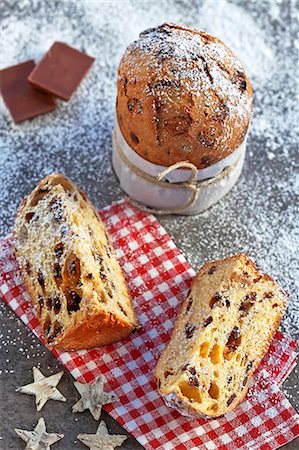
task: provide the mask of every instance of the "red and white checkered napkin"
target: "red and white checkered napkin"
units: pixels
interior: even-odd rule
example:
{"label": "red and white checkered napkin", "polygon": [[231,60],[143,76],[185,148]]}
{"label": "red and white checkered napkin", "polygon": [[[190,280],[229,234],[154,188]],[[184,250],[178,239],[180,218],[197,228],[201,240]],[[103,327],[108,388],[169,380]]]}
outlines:
{"label": "red and white checkered napkin", "polygon": [[[210,449],[231,450],[239,448],[268,450],[277,448],[299,435],[298,415],[278,387],[293,368],[296,358],[295,352],[296,342],[278,332],[254,379],[254,385],[244,402],[220,420],[190,419],[167,407],[157,392],[153,378],[155,363],[163,347],[169,339],[179,306],[185,296],[194,272],[156,219],[135,209],[125,200],[104,209],[101,214],[108,227],[132,294],[142,328],[123,341],[97,350],[70,352],[52,351],[75,378],[82,382],[89,382],[99,375],[104,374],[109,388],[117,394],[119,400],[104,408],[147,449]],[[22,320],[40,337],[40,332],[37,320],[31,307],[29,295],[24,289],[13,253],[11,234],[2,243],[0,249],[0,294]]]}

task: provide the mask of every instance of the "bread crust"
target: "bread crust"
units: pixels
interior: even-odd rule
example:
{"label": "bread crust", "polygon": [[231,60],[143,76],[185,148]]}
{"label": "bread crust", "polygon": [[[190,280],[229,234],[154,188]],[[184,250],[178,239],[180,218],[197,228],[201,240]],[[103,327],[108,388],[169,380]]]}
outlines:
{"label": "bread crust", "polygon": [[[167,405],[176,409],[183,415],[191,417],[196,417],[213,418],[220,417],[224,414],[233,409],[246,397],[252,376],[270,347],[271,342],[278,328],[288,301],[288,294],[278,286],[275,280],[267,274],[261,272],[253,261],[244,254],[236,254],[234,256],[215,261],[205,263],[193,279],[191,283],[190,292],[182,304],[180,311],[171,336],[170,342],[164,349],[158,361],[155,371],[155,379],[160,393],[164,399]],[[217,268],[227,262],[232,263],[236,262],[241,264],[245,271],[250,271],[257,276],[257,283],[262,279],[273,286],[273,290],[276,289],[275,295],[279,295],[279,301],[282,302],[280,313],[276,315],[276,319],[272,324],[272,329],[268,336],[268,340],[264,343],[263,347],[259,352],[259,356],[252,364],[249,370],[246,372],[247,380],[244,384],[241,392],[238,392],[235,398],[224,410],[220,410],[216,413],[208,410],[204,413],[201,410],[200,406],[191,403],[187,397],[183,395],[180,389],[174,385],[173,389],[167,390],[167,386],[163,382],[163,370],[165,374],[165,365],[167,360],[169,361],[169,349],[175,337],[179,334],[181,327],[181,323],[185,318],[186,311],[188,308],[190,298],[195,287],[199,285],[204,277],[209,273],[213,273],[214,268]],[[246,281],[246,276],[240,275],[233,272],[231,282],[245,288]]]}
{"label": "bread crust", "polygon": [[[43,342],[50,348],[54,348],[58,350],[67,351],[89,349],[100,347],[125,339],[127,337],[133,332],[139,328],[136,318],[136,324],[130,324],[111,314],[107,315],[100,312],[94,312],[93,314],[82,317],[82,321],[73,328],[69,330],[62,336],[57,338],[52,342],[48,342],[48,337],[44,332],[43,328],[41,326],[41,334]],[[36,314],[38,315],[38,311],[36,297],[36,293],[32,287],[32,283],[25,270],[21,269],[23,283],[34,305]],[[19,259],[20,254],[16,254],[17,259]]]}
{"label": "bread crust", "polygon": [[[44,342],[51,347],[63,350],[86,349],[106,345],[124,338],[137,328],[138,322],[131,302],[131,298],[119,265],[116,259],[107,230],[96,211],[83,192],[78,189],[71,181],[61,174],[52,174],[39,182],[37,186],[27,198],[23,200],[17,212],[14,231],[15,254],[20,268],[24,284],[33,302],[41,327],[41,332]],[[42,236],[37,233],[30,232],[30,223],[35,214],[42,234],[46,234],[44,216],[51,207],[55,195],[63,213],[71,208],[73,215],[57,216],[57,209],[47,217],[48,222],[57,221],[60,227],[69,230],[68,240],[62,238],[54,225],[49,235],[53,238],[52,232],[57,235],[54,239],[63,249],[59,285],[56,286],[52,279],[52,274],[56,264],[51,255],[55,253],[50,244],[45,246],[34,260],[35,248],[42,245]],[[102,254],[100,261],[105,257],[105,253],[109,252],[107,261],[112,263],[103,276],[106,286],[103,286],[97,272],[97,265],[94,269],[90,264],[91,255],[84,260],[84,252],[86,252],[86,235],[79,237],[81,223],[73,224],[70,217],[76,218],[80,216],[76,213],[84,207],[84,214],[89,217],[89,234],[93,233],[98,238],[102,236],[101,248]],[[115,297],[118,303],[124,301],[123,305],[129,316],[124,315],[118,306],[115,310],[106,306],[111,300],[107,293],[107,278],[113,267],[112,276],[117,277],[113,284],[118,284],[111,295]],[[68,302],[74,299],[67,297],[70,289],[75,293],[82,292],[81,298],[78,307],[69,309]],[[44,281],[41,289],[37,279],[37,272],[35,267],[39,264],[42,268]],[[80,273],[80,277],[74,285],[73,274],[78,269]],[[47,200],[40,206],[43,196],[52,195],[52,200]],[[55,298],[59,300],[59,310],[55,312]],[[54,335],[57,328],[58,322],[61,326],[58,334]],[[32,239],[31,245],[33,249],[31,254],[28,240]],[[27,239],[23,240],[24,227],[25,227]],[[51,324],[50,328],[45,324],[50,319]],[[33,236],[37,240],[38,246],[33,241]],[[71,254],[74,261],[68,262]],[[77,225],[76,232],[71,229]],[[61,185],[66,192],[62,193]],[[49,298],[52,299],[48,308]],[[69,202],[67,208],[64,202]],[[95,249],[90,249],[93,254]],[[55,189],[59,184],[59,190]],[[42,296],[42,307],[40,302]],[[84,249],[79,249],[85,245]]]}
{"label": "bread crust", "polygon": [[253,96],[251,83],[241,63],[223,42],[203,31],[167,23],[155,28],[144,31],[137,40],[128,47],[120,63],[118,71],[116,114],[120,129],[129,146],[143,158],[153,163],[166,166],[185,160],[194,164],[200,169],[216,163],[229,155],[240,146],[246,135],[252,114]]}
{"label": "bread crust", "polygon": [[[84,320],[75,327],[67,332],[64,337],[62,343],[57,343],[56,348],[66,351],[84,349],[91,349],[97,347],[101,347],[116,342],[125,338],[136,328],[131,325],[130,326],[120,318],[113,315],[108,315],[101,313],[96,313],[92,316],[90,316]],[[82,336],[84,336],[84,342],[82,342]]]}

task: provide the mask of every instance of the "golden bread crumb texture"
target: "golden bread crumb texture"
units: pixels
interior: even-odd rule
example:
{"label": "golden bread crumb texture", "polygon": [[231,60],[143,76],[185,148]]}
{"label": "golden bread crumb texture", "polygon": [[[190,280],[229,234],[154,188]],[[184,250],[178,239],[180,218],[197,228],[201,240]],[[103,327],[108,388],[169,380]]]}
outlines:
{"label": "golden bread crumb texture", "polygon": [[139,38],[128,47],[120,63],[118,72],[117,117],[121,131],[130,147],[145,159],[157,164],[168,166],[182,160],[188,160],[200,168],[210,166],[232,153],[243,141],[247,132],[252,112],[253,95],[250,81],[240,61],[222,41],[203,31],[171,24],[164,24],[155,28],[149,29],[140,34]]}
{"label": "golden bread crumb texture", "polygon": [[23,200],[16,217],[14,235],[16,254],[25,284],[35,306],[45,340],[49,344],[60,349],[89,348],[107,344],[124,337],[136,328],[137,322],[127,287],[105,226],[101,219],[86,196],[71,181],[61,174],[52,174],[41,181],[27,199]]}
{"label": "golden bread crumb texture", "polygon": [[287,295],[270,276],[261,272],[249,258],[242,254],[205,264],[194,279],[189,293],[183,305],[169,343],[163,352],[157,364],[155,374],[159,390],[169,404],[187,415],[201,415],[209,417],[218,417],[235,407],[244,397],[248,389],[249,380],[265,354],[278,327],[287,303]]}

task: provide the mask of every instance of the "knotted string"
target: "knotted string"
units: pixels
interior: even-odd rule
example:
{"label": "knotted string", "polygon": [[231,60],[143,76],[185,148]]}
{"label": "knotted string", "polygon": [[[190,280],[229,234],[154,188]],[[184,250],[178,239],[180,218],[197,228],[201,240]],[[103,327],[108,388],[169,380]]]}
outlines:
{"label": "knotted string", "polygon": [[[205,180],[197,180],[198,170],[195,165],[187,161],[180,161],[170,166],[160,173],[155,177],[150,175],[134,165],[126,156],[117,141],[115,130],[113,132],[113,143],[119,157],[126,166],[133,172],[140,177],[160,187],[171,189],[180,189],[185,188],[191,192],[190,198],[184,203],[178,207],[166,209],[159,209],[148,207],[129,197],[126,198],[131,202],[131,204],[141,210],[150,213],[159,215],[176,214],[184,213],[188,209],[192,207],[196,203],[201,189],[228,177],[238,163],[240,158],[240,157],[230,166],[223,169],[220,173],[213,177]],[[186,168],[192,170],[188,180],[184,182],[172,182],[164,181],[163,178],[171,172],[181,168]]]}

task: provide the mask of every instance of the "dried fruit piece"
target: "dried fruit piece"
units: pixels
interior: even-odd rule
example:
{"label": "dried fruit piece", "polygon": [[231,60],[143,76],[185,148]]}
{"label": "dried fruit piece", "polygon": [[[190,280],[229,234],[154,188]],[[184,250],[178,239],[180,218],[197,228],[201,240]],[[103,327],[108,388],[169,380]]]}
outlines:
{"label": "dried fruit piece", "polygon": [[164,371],[164,377],[167,378],[172,375],[174,374],[174,373],[173,369],[168,369]]}
{"label": "dried fruit piece", "polygon": [[215,120],[223,123],[228,116],[230,111],[229,108],[226,103],[222,103],[221,105],[220,102],[214,110],[214,115],[213,117]]}
{"label": "dried fruit piece", "polygon": [[107,276],[105,272],[101,271],[100,272],[100,277],[103,282],[105,282],[107,280]]}
{"label": "dried fruit piece", "polygon": [[253,365],[253,361],[250,361],[246,368],[246,373],[248,373],[251,369]]}
{"label": "dried fruit piece", "polygon": [[220,391],[218,385],[214,382],[212,382],[208,392],[211,398],[216,399],[220,398],[219,397]]}
{"label": "dried fruit piece", "polygon": [[39,283],[42,288],[43,291],[45,288],[45,282],[43,274],[40,269],[38,272],[38,274],[37,278]]}
{"label": "dried fruit piece", "polygon": [[186,369],[188,367],[188,371],[193,375],[196,375],[196,371],[195,367],[191,366],[189,366],[189,368],[187,364]]}
{"label": "dried fruit piece", "polygon": [[59,263],[55,261],[53,269],[53,274],[57,287],[60,287],[62,282],[61,267]]}
{"label": "dried fruit piece", "polygon": [[235,394],[231,395],[231,396],[227,401],[227,406],[231,405],[231,404],[236,398],[236,394]]}
{"label": "dried fruit piece", "polygon": [[61,242],[60,242],[55,245],[54,251],[56,258],[60,259],[63,253],[64,249],[64,244]]}
{"label": "dried fruit piece", "polygon": [[29,222],[31,221],[35,214],[34,212],[28,212],[27,214],[26,212],[25,219],[28,223]]}
{"label": "dried fruit piece", "polygon": [[188,381],[183,380],[178,386],[181,391],[183,396],[187,397],[191,402],[195,401],[199,403],[203,402],[202,401],[202,397],[199,389],[195,386],[190,386]]}
{"label": "dried fruit piece", "polygon": [[40,313],[41,313],[42,310],[44,305],[44,298],[40,295],[38,295],[38,301]]}
{"label": "dried fruit piece", "polygon": [[[224,350],[224,355],[230,354],[230,353],[234,352],[241,343],[242,337],[240,328],[237,326],[235,326],[232,331],[229,337]],[[229,359],[229,358],[230,357],[226,358]]]}
{"label": "dried fruit piece", "polygon": [[246,295],[239,309],[246,314],[249,310],[254,304],[256,300],[257,294],[254,292],[249,293],[251,294]]}
{"label": "dried fruit piece", "polygon": [[188,313],[191,307],[193,302],[193,298],[191,297],[190,296],[186,309],[186,313]]}
{"label": "dried fruit piece", "polygon": [[51,325],[51,320],[50,316],[47,316],[43,326],[44,333],[47,335],[50,333]]}
{"label": "dried fruit piece", "polygon": [[189,378],[188,376],[188,381],[190,386],[199,386],[199,383],[196,370],[195,367],[191,366],[188,367],[188,371],[190,374]]}
{"label": "dried fruit piece", "polygon": [[187,339],[190,339],[193,335],[196,328],[196,326],[189,323],[186,323],[185,328],[185,332]]}
{"label": "dried fruit piece", "polygon": [[209,342],[205,341],[207,342],[203,342],[200,347],[200,356],[204,358],[208,356],[209,352],[210,345]]}
{"label": "dried fruit piece", "polygon": [[31,269],[31,265],[29,261],[27,260],[24,267],[28,275],[30,275],[32,273]]}
{"label": "dried fruit piece", "polygon": [[[215,139],[212,134],[211,134],[206,131],[200,130],[197,136],[198,141],[205,147],[212,147],[215,143]],[[213,157],[209,155],[206,155],[201,158],[201,162],[205,165],[208,165],[212,163],[214,159]],[[206,116],[208,115],[206,114],[205,114]]]}
{"label": "dried fruit piece", "polygon": [[81,273],[80,260],[74,253],[71,253],[66,259],[63,274],[63,279],[67,286],[73,289],[74,289],[79,285],[81,277]]}
{"label": "dried fruit piece", "polygon": [[196,375],[192,375],[188,378],[188,382],[190,386],[194,386],[197,387],[199,386],[199,382],[197,377]]}
{"label": "dried fruit piece", "polygon": [[53,301],[51,297],[49,298],[47,298],[46,301],[46,306],[48,310],[51,310],[52,309]]}
{"label": "dried fruit piece", "polygon": [[37,204],[49,191],[47,188],[40,188],[36,193],[32,199],[30,205],[32,207],[36,206]]}
{"label": "dried fruit piece", "polygon": [[210,308],[214,308],[215,305],[218,306],[217,304],[221,303],[222,297],[219,293],[215,293],[213,297],[211,298],[210,303]]}
{"label": "dried fruit piece", "polygon": [[75,291],[70,289],[68,287],[65,289],[65,293],[67,300],[67,309],[69,313],[73,312],[74,311],[78,311],[80,308],[80,303],[82,299],[80,295]]}
{"label": "dried fruit piece", "polygon": [[132,140],[135,144],[138,144],[139,143],[139,139],[131,130],[130,135],[130,136]]}
{"label": "dried fruit piece", "polygon": [[121,302],[117,302],[117,304],[122,313],[126,316],[127,316],[127,313],[123,307],[120,303]]}
{"label": "dried fruit piece", "polygon": [[203,326],[204,328],[208,326],[209,324],[213,322],[213,320],[212,316],[208,316],[210,317],[206,318],[203,324]]}
{"label": "dried fruit piece", "polygon": [[60,296],[55,296],[53,300],[53,306],[55,315],[56,314],[58,314],[61,308],[61,301],[59,297]]}
{"label": "dried fruit piece", "polygon": [[216,267],[217,266],[213,265],[209,268],[208,273],[210,275],[211,275],[216,271]]}
{"label": "dried fruit piece", "polygon": [[63,218],[63,212],[61,200],[55,197],[51,200],[50,205],[50,207],[53,212],[53,218],[56,223],[56,221],[58,222],[62,220]]}
{"label": "dried fruit piece", "polygon": [[55,321],[53,329],[53,336],[55,337],[59,334],[60,334],[62,330],[62,326],[60,322],[56,321]]}
{"label": "dried fruit piece", "polygon": [[68,267],[67,265],[67,269],[70,275],[73,275],[79,272],[80,272],[80,260],[75,256],[77,255],[71,255],[67,261]]}
{"label": "dried fruit piece", "polygon": [[219,344],[214,344],[214,345],[211,351],[209,357],[210,355],[211,360],[214,364],[218,364],[220,362],[221,356],[221,348]]}
{"label": "dried fruit piece", "polygon": [[238,87],[242,93],[246,91],[247,87],[246,76],[244,72],[237,70],[236,70],[231,81],[236,84],[238,85]]}
{"label": "dried fruit piece", "polygon": [[254,277],[253,283],[258,283],[263,277],[263,276],[261,273],[260,275],[255,278]]}
{"label": "dried fruit piece", "polygon": [[243,381],[242,384],[243,388],[247,383],[248,379],[248,376],[246,376]]}

